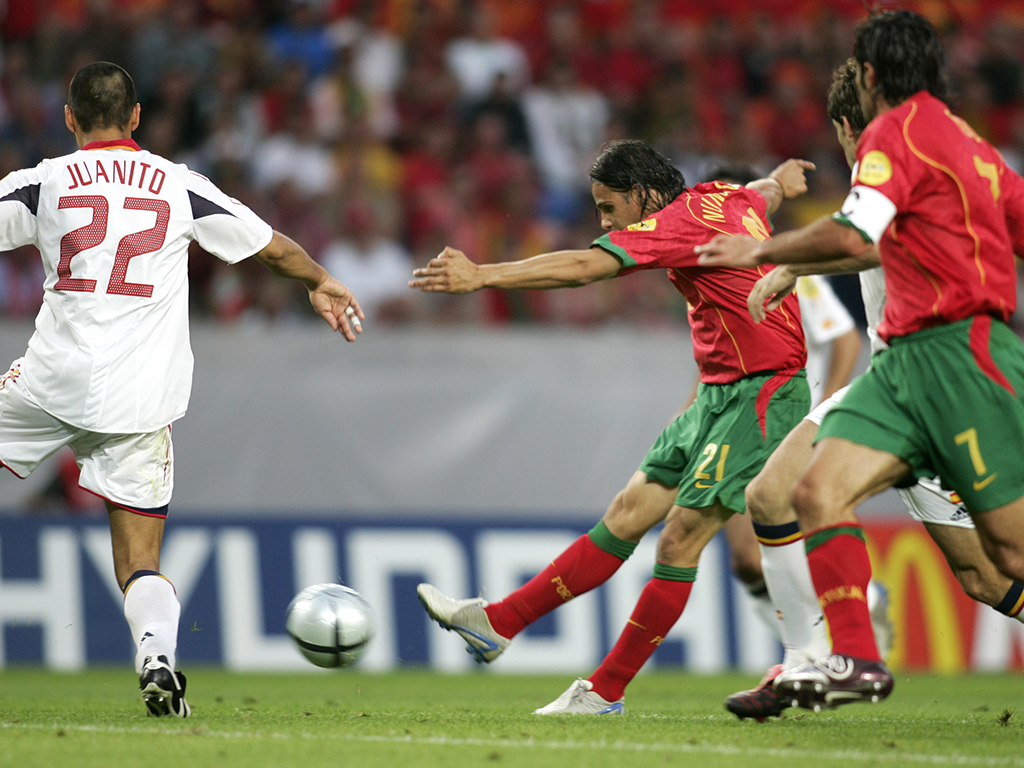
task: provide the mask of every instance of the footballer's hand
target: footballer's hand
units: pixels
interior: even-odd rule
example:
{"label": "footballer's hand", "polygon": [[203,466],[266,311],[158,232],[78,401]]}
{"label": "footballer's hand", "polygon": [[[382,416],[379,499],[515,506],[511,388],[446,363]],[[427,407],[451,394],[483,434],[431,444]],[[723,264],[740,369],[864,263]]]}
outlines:
{"label": "footballer's hand", "polygon": [[706,267],[714,267],[737,268],[756,267],[761,263],[757,256],[757,250],[760,243],[752,237],[746,236],[719,234],[706,244],[696,246],[694,250],[698,255],[698,265]]}
{"label": "footballer's hand", "polygon": [[317,313],[331,326],[332,330],[341,332],[348,342],[356,341],[357,334],[362,334],[362,322],[365,316],[359,304],[349,289],[339,281],[328,275],[317,287],[309,291],[310,301]]}
{"label": "footballer's hand", "polygon": [[408,286],[427,292],[441,292],[455,294],[463,294],[473,292],[483,287],[483,280],[479,266],[467,258],[463,252],[450,247],[446,248],[424,267],[413,270],[414,279],[408,282]]}
{"label": "footballer's hand", "polygon": [[777,309],[782,303],[786,296],[792,293],[796,286],[797,277],[792,275],[786,265],[780,265],[773,269],[757,281],[748,297],[747,303],[749,312],[756,323],[760,323],[766,318],[767,312]]}
{"label": "footballer's hand", "polygon": [[817,169],[815,164],[809,161],[798,159],[788,159],[770,173],[768,177],[779,182],[785,199],[790,199],[806,193],[808,188],[805,171]]}

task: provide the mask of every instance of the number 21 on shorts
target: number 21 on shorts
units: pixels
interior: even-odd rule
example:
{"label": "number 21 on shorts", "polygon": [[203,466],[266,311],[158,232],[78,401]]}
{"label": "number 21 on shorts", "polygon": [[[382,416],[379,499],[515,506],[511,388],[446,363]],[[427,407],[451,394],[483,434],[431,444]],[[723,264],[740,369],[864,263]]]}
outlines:
{"label": "number 21 on shorts", "polygon": [[713,482],[721,481],[724,476],[724,468],[730,447],[728,443],[720,446],[715,443],[708,443],[703,450],[704,459],[694,473],[696,488],[710,488],[712,484],[704,482],[712,480],[711,474],[704,471],[715,459],[717,454],[718,459],[715,469]]}

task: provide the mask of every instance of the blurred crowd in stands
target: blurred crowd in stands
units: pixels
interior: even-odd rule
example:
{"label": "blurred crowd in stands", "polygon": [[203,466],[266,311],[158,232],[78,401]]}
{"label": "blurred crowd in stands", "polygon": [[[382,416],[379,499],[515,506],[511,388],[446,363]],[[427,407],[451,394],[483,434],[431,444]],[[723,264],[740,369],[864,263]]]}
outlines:
{"label": "blurred crowd in stands", "polygon": [[[832,69],[851,53],[853,25],[867,13],[863,2],[648,0],[5,0],[0,25],[0,175],[75,149],[62,117],[69,78],[82,64],[102,58],[125,66],[135,79],[143,111],[138,144],[201,172],[297,241],[354,291],[366,310],[368,327],[402,323],[681,323],[686,305],[661,275],[636,275],[579,291],[484,293],[454,298],[416,294],[405,287],[412,270],[451,243],[479,261],[509,260],[566,247],[584,247],[600,232],[589,196],[588,167],[604,141],[628,137],[647,139],[674,160],[692,184],[723,161],[765,173],[786,157],[803,157],[818,163],[810,196],[784,207],[775,224],[784,229],[836,209],[850,178],[823,106]],[[963,0],[910,0],[899,5],[927,13],[944,34],[958,111],[1021,171],[1024,159],[1024,12],[1019,3]],[[231,268],[196,248],[190,256],[193,313],[227,322],[284,322],[312,318],[303,293],[249,261]],[[0,255],[0,317],[31,319],[40,303],[42,272],[33,248]]]}

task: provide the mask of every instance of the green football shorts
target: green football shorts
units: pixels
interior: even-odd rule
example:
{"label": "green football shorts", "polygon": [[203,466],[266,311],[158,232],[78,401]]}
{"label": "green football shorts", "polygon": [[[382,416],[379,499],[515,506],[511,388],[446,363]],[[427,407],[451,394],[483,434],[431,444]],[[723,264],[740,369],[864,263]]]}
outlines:
{"label": "green football shorts", "polygon": [[663,431],[639,468],[650,479],[669,487],[679,487],[675,504],[690,508],[704,508],[719,502],[728,509],[742,513],[745,509],[744,492],[747,485],[759,472],[770,455],[786,435],[808,414],[810,397],[805,370],[794,373],[769,373],[750,376],[729,384],[700,384],[695,402]]}
{"label": "green football shorts", "polygon": [[983,315],[893,339],[891,348],[873,357],[871,368],[852,385],[845,398],[825,416],[817,438],[838,437],[890,453],[908,462],[915,478],[939,475],[945,487],[956,490],[970,511],[980,512],[998,507],[1024,496],[1024,348],[1020,340],[1004,323]]}

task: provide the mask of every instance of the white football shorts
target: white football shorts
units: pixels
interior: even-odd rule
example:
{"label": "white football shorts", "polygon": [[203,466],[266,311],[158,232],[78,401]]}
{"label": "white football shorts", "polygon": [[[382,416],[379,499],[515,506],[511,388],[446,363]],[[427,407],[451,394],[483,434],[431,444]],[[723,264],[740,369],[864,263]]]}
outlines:
{"label": "white football shorts", "polygon": [[[908,512],[913,519],[921,522],[965,528],[974,528],[973,520],[955,492],[943,490],[938,480],[922,478],[911,488],[897,490]],[[837,391],[811,411],[805,418],[820,427],[826,413],[844,397],[849,386]]]}
{"label": "white football shorts", "polygon": [[114,434],[93,432],[70,425],[50,415],[37,404],[19,381],[21,364],[20,358],[0,379],[0,463],[19,477],[25,478],[44,460],[63,446],[71,447],[81,472],[79,486],[121,507],[148,516],[165,517],[173,488],[173,454],[170,426],[146,434]]}
{"label": "white football shorts", "polygon": [[805,418],[819,427],[820,427],[825,416],[833,406],[839,403],[843,398],[851,386],[849,385],[840,389],[813,409]]}
{"label": "white football shorts", "polygon": [[913,487],[905,489],[897,489],[911,517],[919,522],[974,529],[974,523],[968,511],[955,492],[942,489],[938,479],[921,478]]}

